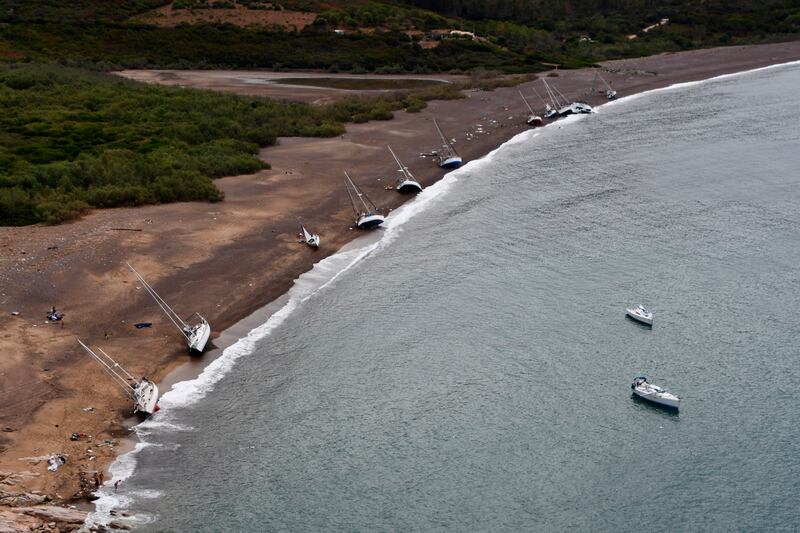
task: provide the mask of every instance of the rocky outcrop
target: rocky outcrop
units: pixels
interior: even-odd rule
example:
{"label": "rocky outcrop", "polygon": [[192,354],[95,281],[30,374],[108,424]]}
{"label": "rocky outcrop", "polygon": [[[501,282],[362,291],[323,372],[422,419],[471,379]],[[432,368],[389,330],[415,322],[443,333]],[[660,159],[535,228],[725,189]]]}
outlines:
{"label": "rocky outcrop", "polygon": [[41,505],[51,500],[48,496],[32,493],[16,492],[12,492],[0,490],[0,506],[19,507]]}
{"label": "rocky outcrop", "polygon": [[31,531],[45,533],[61,533],[77,531],[82,527],[87,516],[86,511],[53,505],[38,505],[25,507],[0,507],[0,533],[15,533]]}

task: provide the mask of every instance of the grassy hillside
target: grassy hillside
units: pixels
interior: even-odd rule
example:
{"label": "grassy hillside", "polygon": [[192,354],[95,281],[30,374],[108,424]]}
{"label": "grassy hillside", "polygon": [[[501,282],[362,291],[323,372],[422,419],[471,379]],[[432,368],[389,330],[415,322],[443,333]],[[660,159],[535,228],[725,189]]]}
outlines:
{"label": "grassy hillside", "polygon": [[[54,60],[104,69],[123,67],[244,67],[393,72],[465,71],[478,67],[513,72],[530,72],[542,69],[542,63],[557,63],[566,67],[587,65],[598,60],[725,44],[737,44],[795,39],[800,31],[800,7],[794,0],[673,0],[667,3],[650,0],[419,0],[396,1],[290,0],[279,3],[282,9],[317,13],[315,22],[297,32],[280,26],[243,27],[232,24],[182,24],[172,28],[143,23],[152,9],[169,3],[162,0],[76,0],[68,5],[60,0],[5,0],[0,13],[0,58]],[[235,8],[241,11],[278,9],[271,4],[254,0],[178,0],[172,4],[195,13]],[[478,41],[442,38],[442,32],[452,29],[474,31],[481,37]],[[669,23],[646,33],[642,29],[666,17]],[[335,35],[333,29],[346,29],[347,35]]]}

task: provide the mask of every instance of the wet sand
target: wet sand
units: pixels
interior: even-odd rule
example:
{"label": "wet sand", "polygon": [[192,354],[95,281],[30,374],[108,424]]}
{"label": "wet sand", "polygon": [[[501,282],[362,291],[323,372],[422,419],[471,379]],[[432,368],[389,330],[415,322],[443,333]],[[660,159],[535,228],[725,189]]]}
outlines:
{"label": "wet sand", "polygon": [[[168,322],[123,263],[129,260],[182,317],[197,311],[209,319],[215,336],[286,292],[298,275],[360,234],[352,228],[352,212],[341,180],[346,169],[377,205],[386,210],[395,208],[409,198],[384,188],[392,183],[397,173],[386,147],[388,143],[424,186],[434,183],[445,174],[429,159],[418,155],[438,148],[439,142],[431,120],[435,116],[466,162],[479,158],[524,129],[527,112],[514,87],[487,92],[469,91],[465,100],[433,102],[420,114],[397,113],[392,121],[349,125],[345,136],[327,139],[281,139],[279,145],[261,150],[260,156],[272,165],[272,170],[216,180],[226,199],[219,204],[187,203],[96,211],[77,221],[53,227],[0,228],[0,382],[0,429],[9,429],[0,433],[0,471],[21,474],[7,483],[3,491],[40,491],[64,502],[79,492],[79,472],[101,474],[119,451],[119,446],[96,445],[110,439],[118,444],[127,434],[129,403],[102,371],[78,346],[76,338],[106,350],[136,376],[145,375],[157,381],[176,371],[182,378],[197,372],[203,365],[187,353],[179,332]],[[623,97],[640,91],[800,59],[800,42],[769,45],[705,50],[605,63],[604,76]],[[599,105],[606,100],[601,93],[588,94],[595,73],[591,70],[560,71],[551,80],[563,94]],[[238,92],[245,90],[209,71],[205,78],[198,73],[178,84]],[[323,247],[316,251],[296,242],[301,222],[322,235]],[[64,453],[68,462],[55,473],[46,471],[46,455]],[[53,305],[66,314],[63,323],[46,323],[46,311]],[[336,91],[308,88],[311,101],[336,97]],[[78,431],[91,435],[74,443],[69,436]],[[530,86],[532,81],[520,87],[535,105]],[[152,328],[135,329],[135,322],[153,322]],[[294,88],[284,88],[283,98],[295,97]]]}

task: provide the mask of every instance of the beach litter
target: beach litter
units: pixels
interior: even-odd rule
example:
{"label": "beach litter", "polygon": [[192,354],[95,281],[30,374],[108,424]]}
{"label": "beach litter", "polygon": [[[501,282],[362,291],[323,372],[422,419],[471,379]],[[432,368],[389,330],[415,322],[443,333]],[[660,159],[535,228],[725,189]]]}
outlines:
{"label": "beach litter", "polygon": [[48,459],[48,470],[53,472],[58,470],[62,466],[66,463],[66,456],[59,454],[53,454]]}
{"label": "beach litter", "polygon": [[21,313],[18,311],[12,311],[11,314],[13,316],[17,316]]}
{"label": "beach litter", "polygon": [[91,407],[86,407],[81,410],[85,412],[90,412],[94,411],[94,408],[90,406]]}
{"label": "beach litter", "polygon": [[152,323],[148,322],[142,322],[134,324],[134,327],[138,329],[148,328],[152,326]]}

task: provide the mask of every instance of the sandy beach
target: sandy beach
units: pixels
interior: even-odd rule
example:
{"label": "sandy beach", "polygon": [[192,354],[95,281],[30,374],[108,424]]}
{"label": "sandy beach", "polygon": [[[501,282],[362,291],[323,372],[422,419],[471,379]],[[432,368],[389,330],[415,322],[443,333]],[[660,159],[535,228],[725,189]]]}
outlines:
{"label": "sandy beach", "polygon": [[[186,203],[95,211],[79,220],[60,226],[0,227],[0,367],[0,503],[0,533],[5,524],[31,525],[44,520],[31,510],[47,502],[33,496],[46,496],[56,503],[84,503],[130,434],[130,402],[78,345],[77,339],[103,348],[135,376],[145,375],[158,382],[177,370],[182,377],[198,371],[208,359],[189,355],[182,338],[124,265],[129,260],[182,317],[200,312],[213,325],[212,343],[222,332],[286,292],[299,275],[361,234],[352,228],[352,212],[342,180],[345,169],[377,205],[387,212],[411,198],[385,188],[393,183],[397,172],[387,148],[389,144],[425,187],[445,175],[430,158],[419,156],[440,146],[432,120],[436,118],[466,162],[480,158],[526,128],[527,111],[515,88],[466,92],[467,99],[431,102],[421,113],[398,112],[392,121],[349,124],[345,136],[325,139],[286,138],[259,153],[273,168],[251,175],[227,177],[215,181],[226,196],[221,204]],[[765,45],[710,49],[604,63],[604,76],[622,97],[648,90],[800,59],[800,42]],[[127,71],[122,75],[142,81],[315,102],[337,98],[338,91],[305,87],[300,95],[295,88],[255,81],[260,74],[212,71]],[[556,72],[550,79],[565,96],[598,105],[606,101],[601,91],[589,95],[595,71],[587,69]],[[323,246],[317,251],[297,242],[301,222],[322,236]],[[55,472],[47,471],[47,456],[62,453],[67,462]],[[26,493],[31,505],[8,507],[8,494]],[[44,317],[53,305],[66,316],[62,322],[48,323]],[[539,80],[519,87],[538,108],[531,86],[542,87]],[[135,329],[137,322],[153,322],[151,328]],[[74,431],[83,434],[77,441],[69,440]]]}

